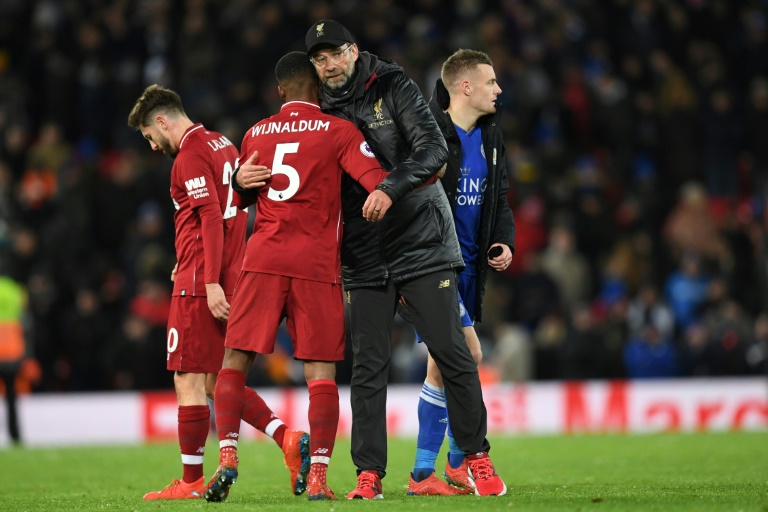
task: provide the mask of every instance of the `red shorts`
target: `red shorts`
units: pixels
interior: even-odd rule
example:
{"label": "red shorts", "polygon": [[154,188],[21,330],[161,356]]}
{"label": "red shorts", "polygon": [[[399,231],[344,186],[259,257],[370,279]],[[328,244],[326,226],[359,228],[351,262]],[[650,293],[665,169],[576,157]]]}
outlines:
{"label": "red shorts", "polygon": [[167,370],[195,373],[217,373],[221,368],[223,361],[226,324],[214,318],[208,307],[206,297],[191,297],[173,296],[171,302],[171,308],[168,320],[167,335]]}
{"label": "red shorts", "polygon": [[342,292],[341,285],[268,274],[243,271],[239,278],[232,301],[225,343],[226,347],[265,354],[273,353],[278,327],[283,318],[287,318],[287,328],[292,341],[295,359],[313,361],[338,361],[344,359],[345,330]]}

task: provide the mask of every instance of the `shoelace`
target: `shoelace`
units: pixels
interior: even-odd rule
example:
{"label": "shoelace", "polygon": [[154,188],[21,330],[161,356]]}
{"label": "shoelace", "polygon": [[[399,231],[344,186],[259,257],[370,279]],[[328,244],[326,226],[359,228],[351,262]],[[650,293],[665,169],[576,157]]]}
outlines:
{"label": "shoelace", "polygon": [[480,479],[484,480],[489,478],[493,476],[493,467],[488,458],[481,458],[470,462],[470,466],[472,470],[472,473],[475,479]]}
{"label": "shoelace", "polygon": [[372,487],[377,493],[376,483],[378,476],[372,473],[364,472],[359,475],[358,480],[358,488]]}
{"label": "shoelace", "polygon": [[175,486],[177,486],[181,484],[181,481],[178,479],[174,479],[170,484],[166,486],[165,490],[169,489]]}

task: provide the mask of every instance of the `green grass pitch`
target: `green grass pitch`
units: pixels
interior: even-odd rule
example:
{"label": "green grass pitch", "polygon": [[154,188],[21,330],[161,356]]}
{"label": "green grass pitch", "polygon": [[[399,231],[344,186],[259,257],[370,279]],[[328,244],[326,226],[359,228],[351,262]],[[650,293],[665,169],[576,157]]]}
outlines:
{"label": "green grass pitch", "polygon": [[[136,511],[210,510],[225,511],[324,511],[357,510],[398,511],[452,510],[583,511],[768,511],[768,432],[752,433],[711,433],[681,434],[490,437],[494,464],[509,488],[507,496],[484,498],[473,496],[441,497],[406,497],[407,480],[414,454],[414,440],[393,438],[389,445],[389,474],[383,482],[385,499],[375,502],[347,501],[343,496],[355,486],[354,468],[350,460],[348,439],[338,441],[329,473],[329,484],[341,499],[336,502],[310,502],[303,496],[290,495],[287,472],[282,463],[281,453],[272,442],[249,442],[240,447],[240,476],[225,504],[208,503],[203,500],[172,502],[143,502],[143,493],[163,488],[172,478],[181,476],[179,451],[175,444],[122,447],[50,448],[11,448],[0,450],[0,511],[88,511],[95,510]],[[207,478],[214,471],[218,453],[215,439],[208,441],[205,472]],[[445,455],[441,453],[437,466],[445,465]]]}

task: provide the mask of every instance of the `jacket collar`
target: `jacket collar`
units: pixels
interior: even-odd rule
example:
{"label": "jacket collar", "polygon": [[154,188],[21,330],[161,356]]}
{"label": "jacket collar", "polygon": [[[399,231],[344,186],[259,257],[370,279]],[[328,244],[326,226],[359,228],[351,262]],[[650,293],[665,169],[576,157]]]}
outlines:
{"label": "jacket collar", "polygon": [[344,105],[354,100],[358,95],[362,95],[365,91],[371,87],[373,83],[384,75],[395,72],[403,73],[404,71],[402,67],[390,60],[382,58],[368,52],[360,52],[355,67],[355,71],[350,84],[346,89],[339,91],[332,90],[324,86],[320,89],[320,95],[322,102],[332,106]]}

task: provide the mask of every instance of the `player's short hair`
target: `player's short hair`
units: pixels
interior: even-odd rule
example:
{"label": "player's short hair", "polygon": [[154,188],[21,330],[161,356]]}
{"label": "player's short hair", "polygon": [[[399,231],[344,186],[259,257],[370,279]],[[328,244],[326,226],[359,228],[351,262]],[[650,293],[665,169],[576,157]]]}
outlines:
{"label": "player's short hair", "polygon": [[451,92],[467,74],[473,72],[478,65],[485,64],[493,66],[490,56],[486,53],[481,51],[466,49],[460,49],[455,52],[443,63],[441,71],[441,77],[446,88]]}
{"label": "player's short hair", "polygon": [[284,55],[277,63],[275,69],[275,75],[277,81],[282,87],[288,82],[301,82],[307,80],[318,81],[319,79],[315,69],[305,52],[293,51]]}
{"label": "player's short hair", "polygon": [[168,115],[182,115],[186,116],[180,97],[176,92],[156,84],[147,87],[136,102],[128,117],[128,125],[135,130],[140,130],[143,126],[147,126],[147,121],[153,115],[160,113]]}

